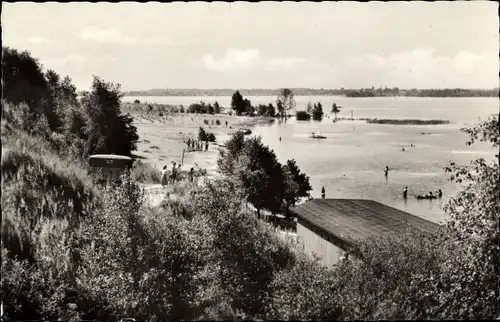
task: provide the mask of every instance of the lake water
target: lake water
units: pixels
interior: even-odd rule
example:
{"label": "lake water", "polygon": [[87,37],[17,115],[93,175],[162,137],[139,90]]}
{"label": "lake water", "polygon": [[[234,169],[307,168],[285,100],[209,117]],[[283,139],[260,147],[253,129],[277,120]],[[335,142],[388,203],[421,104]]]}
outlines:
{"label": "lake water", "polygon": [[[475,144],[469,147],[465,143],[467,136],[459,131],[462,126],[474,124],[499,111],[499,101],[495,98],[416,98],[402,97],[352,98],[329,96],[300,96],[295,98],[298,109],[305,109],[307,102],[321,102],[325,110],[329,111],[333,102],[343,107],[338,117],[350,117],[352,111],[355,118],[391,118],[444,119],[452,121],[450,125],[416,126],[368,124],[361,121],[340,121],[334,124],[330,115],[321,122],[305,122],[292,120],[254,127],[253,133],[262,137],[264,143],[274,150],[282,164],[288,159],[295,159],[301,170],[310,176],[313,197],[320,197],[321,186],[326,188],[326,198],[351,198],[372,199],[436,222],[443,221],[446,217],[441,208],[447,197],[457,192],[457,186],[447,180],[444,168],[450,160],[463,165],[478,157],[493,158],[496,151],[486,144]],[[188,105],[202,100],[208,103],[217,101],[223,106],[229,106],[231,97],[124,97],[125,101],[139,100],[145,102]],[[443,200],[416,200],[414,195],[443,189]],[[274,96],[248,96],[253,104],[267,104],[276,100]],[[312,132],[320,133],[328,139],[314,140],[308,137]],[[409,191],[407,202],[402,197],[402,191],[406,185]],[[386,179],[383,169],[387,165],[391,169]]]}

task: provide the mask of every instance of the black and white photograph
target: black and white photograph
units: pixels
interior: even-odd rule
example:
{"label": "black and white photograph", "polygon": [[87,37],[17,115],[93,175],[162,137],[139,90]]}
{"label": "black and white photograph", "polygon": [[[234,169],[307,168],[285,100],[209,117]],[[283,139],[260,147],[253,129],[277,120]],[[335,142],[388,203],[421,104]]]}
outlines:
{"label": "black and white photograph", "polygon": [[500,319],[500,183],[499,164],[500,122],[500,34],[499,3],[495,1],[306,1],[218,2],[1,2],[2,65],[1,102],[1,321],[84,321],[325,320],[453,320]]}

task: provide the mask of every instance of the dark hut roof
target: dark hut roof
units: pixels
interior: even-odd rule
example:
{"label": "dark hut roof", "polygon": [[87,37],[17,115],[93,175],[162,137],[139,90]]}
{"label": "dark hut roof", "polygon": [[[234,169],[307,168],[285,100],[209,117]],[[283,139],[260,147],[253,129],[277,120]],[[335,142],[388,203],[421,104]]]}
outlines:
{"label": "dark hut roof", "polygon": [[435,232],[439,225],[419,217],[372,200],[354,199],[314,199],[290,209],[298,218],[307,222],[311,225],[344,242],[348,243],[353,240],[363,239],[371,235],[391,235],[410,227],[417,228],[426,232]]}

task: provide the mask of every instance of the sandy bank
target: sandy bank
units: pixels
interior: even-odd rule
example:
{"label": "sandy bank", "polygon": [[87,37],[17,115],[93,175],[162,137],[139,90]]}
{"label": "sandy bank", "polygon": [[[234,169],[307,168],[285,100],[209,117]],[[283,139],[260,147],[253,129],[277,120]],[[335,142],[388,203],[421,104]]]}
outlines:
{"label": "sandy bank", "polygon": [[[216,143],[210,143],[208,151],[185,152],[182,169],[187,170],[192,167],[198,166],[207,170],[208,178],[216,176],[216,162],[218,155],[219,144],[223,144],[232,133],[239,128],[249,128],[258,124],[269,123],[274,118],[262,117],[230,116],[223,114],[212,115],[196,114],[172,114],[161,117],[151,114],[143,113],[134,115],[134,124],[137,128],[140,137],[135,154],[139,158],[144,162],[150,163],[159,169],[165,165],[171,168],[171,162],[182,163],[183,150],[188,146],[184,143],[188,138],[197,139],[199,127],[201,126],[207,131],[215,134],[217,141]],[[216,125],[216,120],[220,120],[220,125]],[[207,120],[209,125],[204,124],[204,120]],[[228,124],[226,128],[226,120]]]}

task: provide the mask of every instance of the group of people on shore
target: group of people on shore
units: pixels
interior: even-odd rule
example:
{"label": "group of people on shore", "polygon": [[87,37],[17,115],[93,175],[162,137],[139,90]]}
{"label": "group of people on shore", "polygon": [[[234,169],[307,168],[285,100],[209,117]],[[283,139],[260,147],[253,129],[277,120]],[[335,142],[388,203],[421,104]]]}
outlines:
{"label": "group of people on shore", "polygon": [[208,151],[208,147],[209,145],[208,141],[195,140],[190,138],[187,138],[189,139],[185,142],[187,145],[188,150],[197,150],[202,151],[204,147],[205,151]]}
{"label": "group of people on shore", "polygon": [[[163,168],[161,172],[161,183],[164,187],[168,185],[169,183],[173,184],[181,179],[181,164],[177,164],[176,162],[172,162],[173,165],[170,174],[166,165]],[[188,173],[188,180],[193,183],[194,177],[194,168],[191,168]]]}

